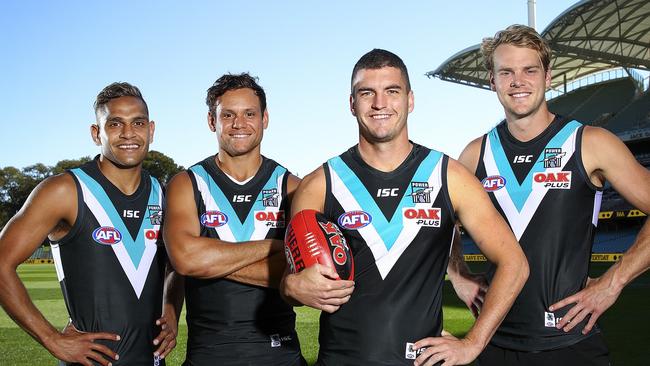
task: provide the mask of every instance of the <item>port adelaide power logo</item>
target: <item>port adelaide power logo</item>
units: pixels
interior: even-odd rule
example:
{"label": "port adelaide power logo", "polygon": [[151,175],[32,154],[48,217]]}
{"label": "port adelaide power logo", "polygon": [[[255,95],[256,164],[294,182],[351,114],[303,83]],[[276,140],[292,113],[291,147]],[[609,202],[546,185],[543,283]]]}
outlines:
{"label": "port adelaide power logo", "polygon": [[533,177],[533,181],[536,186],[540,186],[547,189],[571,189],[571,171],[553,171],[562,167],[562,160],[565,156],[567,152],[563,152],[561,148],[545,148],[544,153],[543,164],[547,171],[535,173]]}
{"label": "port adelaide power logo", "polygon": [[148,205],[149,217],[148,217],[152,225],[161,225],[162,223],[162,210],[161,206],[157,205]]}
{"label": "port adelaide power logo", "polygon": [[270,189],[262,190],[262,203],[264,207],[278,207],[279,203],[278,197],[278,193],[277,188],[274,188]]}
{"label": "port adelaide power logo", "polygon": [[411,182],[411,189],[412,191],[411,196],[413,203],[430,203],[431,201],[430,193],[432,189],[428,184],[428,182]]}

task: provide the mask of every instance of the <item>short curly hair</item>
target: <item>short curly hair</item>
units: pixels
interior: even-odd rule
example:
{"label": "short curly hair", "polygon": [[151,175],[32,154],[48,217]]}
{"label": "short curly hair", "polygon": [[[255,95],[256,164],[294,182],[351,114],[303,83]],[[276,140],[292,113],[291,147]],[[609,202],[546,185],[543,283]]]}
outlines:
{"label": "short curly hair", "polygon": [[94,104],[94,108],[96,115],[100,108],[101,108],[113,99],[121,97],[129,96],[139,98],[144,104],[148,115],[148,107],[138,87],[126,82],[115,82],[110,84],[101,90],[97,96]]}
{"label": "short curly hair", "polygon": [[257,83],[258,78],[254,77],[247,73],[242,73],[240,74],[226,74],[218,78],[207,91],[206,103],[209,109],[210,113],[215,114],[217,99],[228,91],[246,88],[252,89],[259,100],[262,113],[266,110],[266,96],[263,88]]}
{"label": "short curly hair", "polygon": [[488,71],[493,72],[494,65],[493,60],[494,53],[497,47],[504,44],[508,44],[520,47],[534,49],[538,54],[542,63],[545,72],[549,70],[551,54],[551,50],[546,40],[537,33],[533,28],[523,25],[516,24],[508,27],[504,30],[497,32],[494,37],[484,38],[481,45],[481,52],[483,56],[483,65]]}

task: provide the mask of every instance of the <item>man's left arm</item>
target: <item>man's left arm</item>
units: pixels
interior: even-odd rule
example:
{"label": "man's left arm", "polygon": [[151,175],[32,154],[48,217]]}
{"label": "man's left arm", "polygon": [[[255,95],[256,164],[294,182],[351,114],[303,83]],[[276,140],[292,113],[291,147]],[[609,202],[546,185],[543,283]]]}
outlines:
{"label": "man's left arm", "polygon": [[[603,185],[605,181],[609,181],[615,190],[631,204],[646,214],[650,214],[650,172],[637,162],[633,155],[620,139],[607,130],[590,126],[584,128],[582,143],[583,164],[593,183]],[[589,320],[582,332],[587,335],[598,319],[617,299],[625,286],[650,267],[650,230],[649,223],[647,219],[635,241],[618,262],[613,265],[599,278],[589,279],[584,289],[552,305],[549,310],[554,311],[567,305],[575,303],[574,307],[562,318],[557,327],[569,331],[589,315]]]}
{"label": "man's left arm", "polygon": [[422,339],[415,343],[415,349],[426,348],[415,361],[415,365],[433,365],[444,359],[444,365],[467,364],[474,360],[486,346],[522,288],[528,276],[529,270],[527,261],[511,230],[492,204],[479,181],[460,164],[453,159],[449,159],[448,170],[448,188],[453,207],[460,221],[485,255],[497,268],[476,321],[465,337],[459,340],[450,335]]}

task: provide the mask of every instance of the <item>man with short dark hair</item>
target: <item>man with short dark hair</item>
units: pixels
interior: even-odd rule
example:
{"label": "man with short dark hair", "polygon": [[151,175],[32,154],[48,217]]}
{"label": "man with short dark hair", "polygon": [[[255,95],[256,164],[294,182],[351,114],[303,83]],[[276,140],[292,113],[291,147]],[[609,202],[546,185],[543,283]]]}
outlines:
{"label": "man with short dark hair", "polygon": [[[614,303],[624,286],[650,266],[650,229],[646,221],[632,248],[600,278],[588,279],[589,261],[604,183],[608,181],[632,204],[646,213],[650,212],[650,173],[637,162],[624,144],[614,135],[605,129],[589,126],[552,114],[548,109],[544,94],[551,81],[550,59],[551,51],[545,40],[532,28],[521,25],[513,25],[484,40],[482,46],[485,64],[490,76],[490,83],[504,109],[506,121],[470,143],[458,159],[483,182],[484,188],[501,215],[507,220],[530,263],[530,277],[490,344],[479,358],[480,365],[556,365],[609,365],[608,351],[599,329],[595,325],[597,318]],[[491,268],[487,276],[494,285]],[[473,302],[472,296],[466,296],[465,303]]]}
{"label": "man with short dark hair", "polygon": [[[164,365],[164,358],[175,345],[177,319],[182,300],[178,298],[173,286],[167,286],[163,304],[163,288],[166,277],[166,253],[158,241],[163,205],[163,194],[160,184],[141,168],[154,134],[154,122],[149,120],[147,106],[138,88],[127,83],[113,83],[100,92],[95,103],[96,124],[91,125],[91,135],[95,144],[101,147],[101,153],[93,160],[80,167],[47,179],[38,185],[20,211],[13,217],[0,234],[0,302],[5,310],[18,324],[64,364],[103,365]],[[16,272],[17,266],[26,260],[47,236],[50,240],[57,273],[71,321],[62,333],[56,330],[34,306]]]}
{"label": "man with short dark hair", "polygon": [[295,313],[280,297],[277,287],[285,267],[283,241],[289,201],[299,181],[278,163],[261,155],[261,143],[268,121],[265,93],[253,77],[245,73],[237,75],[223,75],[208,90],[206,101],[209,110],[207,117],[209,130],[216,134],[219,149],[217,154],[210,156],[174,177],[169,185],[166,224],[164,234],[172,262],[179,273],[185,276],[188,334],[187,354],[184,365],[202,366],[223,365],[256,365],[299,366],[305,364],[295,329]]}
{"label": "man with short dark hair", "polygon": [[[399,57],[388,51],[375,49],[362,56],[355,66],[351,80],[350,109],[359,126],[359,143],[305,177],[297,190],[292,207],[293,215],[306,208],[322,212],[329,221],[338,223],[353,253],[355,273],[354,282],[340,280],[335,270],[317,264],[298,273],[286,275],[282,291],[288,300],[323,310],[320,325],[318,365],[430,365],[442,363],[452,365],[469,363],[481,352],[526,280],[528,268],[524,256],[504,221],[500,218],[476,179],[457,162],[443,154],[412,142],[408,138],[407,119],[415,104],[405,65]],[[442,336],[442,289],[456,218],[460,219],[491,260],[498,264],[497,280],[487,295],[483,311],[465,338],[459,340],[450,335]]]}

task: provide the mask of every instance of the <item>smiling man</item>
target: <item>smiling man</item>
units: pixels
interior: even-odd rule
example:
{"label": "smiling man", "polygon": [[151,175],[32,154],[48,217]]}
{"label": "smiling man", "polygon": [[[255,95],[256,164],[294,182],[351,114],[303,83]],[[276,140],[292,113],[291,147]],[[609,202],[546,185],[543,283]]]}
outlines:
{"label": "smiling man", "polygon": [[[448,365],[468,364],[481,352],[527,278],[526,261],[512,234],[489,201],[478,181],[457,162],[443,154],[408,140],[407,119],[415,104],[406,67],[398,56],[385,50],[375,49],[362,56],[354,67],[351,80],[350,109],[358,124],[359,143],[308,175],[297,189],[292,208],[294,214],[307,208],[323,212],[329,221],[338,222],[353,253],[355,272],[354,282],[339,280],[335,271],[317,264],[296,274],[288,274],[283,281],[283,293],[289,300],[323,310],[320,325],[318,365],[432,365],[444,362]],[[498,264],[497,282],[487,294],[484,310],[464,340],[442,335],[442,288],[457,217],[462,222],[489,258]]]}
{"label": "smiling man", "polygon": [[[0,235],[0,302],[9,315],[28,333],[65,364],[84,365],[132,365],[141,366],[164,365],[164,358],[175,345],[177,319],[182,300],[176,286],[167,287],[163,306],[163,284],[171,284],[173,275],[165,276],[166,252],[158,240],[161,223],[163,195],[160,183],[141,168],[154,134],[154,122],[149,120],[148,108],[138,88],[127,83],[113,83],[100,92],[95,103],[96,124],[91,125],[91,138],[102,150],[95,159],[80,167],[45,180],[33,191],[24,206],[7,224]],[[49,236],[57,272],[71,321],[62,333],[56,330],[43,316],[31,301],[24,286],[16,274],[16,269]]]}
{"label": "smiling man", "polygon": [[207,118],[210,131],[216,134],[220,151],[176,176],[170,181],[164,234],[171,260],[178,272],[185,275],[188,334],[187,355],[184,365],[262,365],[295,366],[304,364],[295,330],[295,313],[280,297],[277,287],[285,266],[283,241],[290,197],[300,181],[276,162],[261,155],[261,141],[269,120],[264,91],[249,74],[234,75],[228,74],[219,78],[208,91],[206,102],[209,109]]}
{"label": "smiling man", "polygon": [[[588,267],[603,187],[607,180],[628,201],[646,213],[650,212],[650,173],[640,165],[622,142],[606,129],[588,126],[553,114],[547,108],[545,93],[551,82],[550,58],[551,51],[545,41],[534,29],[520,25],[514,25],[484,40],[482,46],[485,66],[490,74],[490,83],[504,109],[506,121],[470,143],[458,160],[483,181],[485,189],[501,215],[506,219],[527,256],[530,266],[530,278],[489,345],[479,358],[480,366],[537,365],[609,365],[608,351],[599,329],[595,325],[597,318],[616,300],[624,286],[650,266],[650,230],[647,221],[634,244],[618,262],[599,278],[588,281]],[[488,273],[488,280],[494,285],[492,268]],[[473,299],[464,299],[467,304]]]}

